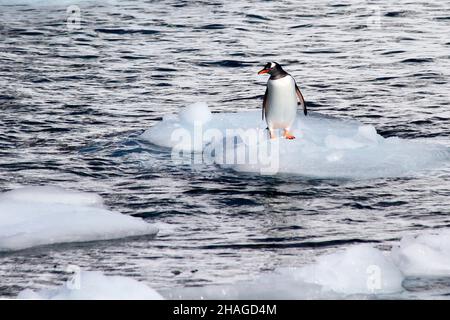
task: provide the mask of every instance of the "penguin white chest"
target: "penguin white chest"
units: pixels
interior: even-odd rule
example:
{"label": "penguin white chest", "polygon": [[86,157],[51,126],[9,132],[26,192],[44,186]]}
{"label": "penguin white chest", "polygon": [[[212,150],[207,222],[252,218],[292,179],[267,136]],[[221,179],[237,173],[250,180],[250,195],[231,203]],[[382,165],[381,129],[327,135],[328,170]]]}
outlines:
{"label": "penguin white chest", "polygon": [[296,119],[297,107],[297,99],[294,79],[289,75],[282,78],[268,81],[267,86],[268,90],[267,105],[265,113],[267,123],[270,129],[281,129],[290,128]]}

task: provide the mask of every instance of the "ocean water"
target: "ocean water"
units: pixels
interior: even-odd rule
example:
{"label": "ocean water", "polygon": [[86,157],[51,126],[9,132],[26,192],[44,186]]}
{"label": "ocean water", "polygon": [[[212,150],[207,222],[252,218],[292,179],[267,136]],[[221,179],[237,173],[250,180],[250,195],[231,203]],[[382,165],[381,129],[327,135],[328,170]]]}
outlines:
{"label": "ocean water", "polygon": [[[196,101],[206,101],[213,112],[235,112],[260,109],[266,81],[255,74],[267,61],[277,61],[295,77],[312,111],[342,119],[353,119],[374,126],[383,137],[397,137],[437,143],[450,147],[450,3],[417,1],[119,1],[40,1],[0,0],[0,192],[26,185],[57,185],[65,188],[99,193],[111,209],[157,223],[161,230],[156,238],[58,245],[0,254],[0,297],[14,297],[24,288],[39,288],[63,283],[67,278],[67,265],[140,279],[167,296],[188,288],[207,288],[212,285],[230,285],[249,280],[276,269],[309,264],[319,256],[360,243],[368,243],[386,251],[402,237],[450,227],[450,167],[446,165],[396,178],[358,179],[319,179],[290,175],[264,176],[240,173],[211,166],[198,167],[180,166],[172,162],[169,151],[138,139],[141,134],[168,114]],[[449,277],[407,278],[404,284],[405,292],[389,298],[446,298],[450,292]]]}

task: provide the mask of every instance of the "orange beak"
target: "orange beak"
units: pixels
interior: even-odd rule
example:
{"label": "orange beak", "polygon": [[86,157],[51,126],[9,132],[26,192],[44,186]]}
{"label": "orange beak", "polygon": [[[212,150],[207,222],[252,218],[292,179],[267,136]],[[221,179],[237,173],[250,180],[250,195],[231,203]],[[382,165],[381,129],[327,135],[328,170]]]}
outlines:
{"label": "orange beak", "polygon": [[259,75],[266,74],[270,71],[267,69],[263,69],[259,71],[258,74]]}

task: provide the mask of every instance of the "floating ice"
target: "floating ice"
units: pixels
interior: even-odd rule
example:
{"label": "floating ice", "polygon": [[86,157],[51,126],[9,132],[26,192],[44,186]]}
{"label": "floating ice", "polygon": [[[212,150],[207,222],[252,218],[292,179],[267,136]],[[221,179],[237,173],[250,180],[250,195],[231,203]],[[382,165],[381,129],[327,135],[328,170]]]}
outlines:
{"label": "floating ice", "polygon": [[105,240],[136,236],[155,235],[158,229],[141,219],[110,211],[104,208],[102,198],[95,194],[65,190],[57,187],[28,187],[20,189],[13,190],[0,195],[0,251],[18,250],[36,246],[59,243]]}
{"label": "floating ice", "polygon": [[19,299],[40,299],[63,300],[128,300],[161,300],[164,298],[157,292],[143,283],[130,278],[119,276],[106,276],[100,272],[89,272],[83,271],[74,278],[62,286],[50,289],[43,289],[38,291],[34,291],[30,289],[26,289],[20,292],[18,296]]}
{"label": "floating ice", "polygon": [[[216,285],[201,287],[189,287],[166,291],[165,297],[171,299],[313,299],[362,298],[378,295],[387,296],[404,292],[402,284],[405,276],[448,276],[450,261],[450,230],[446,229],[439,232],[423,234],[412,238],[406,237],[390,252],[385,252],[367,245],[358,245],[333,253],[319,256],[314,263],[296,268],[283,268],[261,274],[253,280],[226,285]],[[99,273],[83,272],[80,284],[80,290],[71,290],[67,285],[54,289],[47,289],[36,292],[25,290],[19,294],[19,298],[34,299],[119,299],[132,298],[156,299],[162,296],[138,282],[136,289],[130,289],[136,285],[136,281],[119,277],[106,277]]]}
{"label": "floating ice", "polygon": [[317,299],[340,298],[350,296],[385,295],[403,291],[402,283],[403,275],[387,254],[377,249],[367,245],[358,245],[330,254],[320,256],[315,263],[297,268],[282,268],[264,274],[251,281],[237,283],[233,285],[213,286],[201,288],[187,288],[173,292],[171,298],[192,299],[204,298],[209,299]]}
{"label": "floating ice", "polygon": [[240,171],[267,174],[284,173],[323,178],[368,178],[404,176],[420,170],[431,168],[450,159],[450,151],[445,146],[395,138],[384,138],[378,134],[373,126],[361,124],[355,121],[346,121],[328,117],[313,113],[307,117],[299,113],[295,124],[292,130],[297,139],[291,140],[280,138],[273,140],[268,140],[265,123],[261,119],[261,111],[254,111],[235,113],[221,113],[211,114],[205,103],[197,103],[184,109],[177,115],[169,115],[142,134],[141,138],[154,144],[172,149],[172,159],[179,161],[192,161],[190,156],[186,157],[187,152],[202,153],[201,162],[211,162]]}
{"label": "floating ice", "polygon": [[[64,6],[81,4],[91,2],[100,2],[99,0],[0,0],[0,5],[16,6],[19,5],[42,6]],[[101,0],[102,4],[108,3],[112,3],[118,0]]]}
{"label": "floating ice", "polygon": [[410,276],[450,276],[450,230],[445,229],[438,232],[422,234],[416,237],[409,236],[402,238],[400,245],[393,248],[392,253],[395,262],[405,275]]}
{"label": "floating ice", "polygon": [[102,208],[103,206],[103,201],[102,197],[94,193],[83,192],[61,189],[63,188],[52,186],[41,186],[37,187],[24,187],[0,194],[0,202],[29,202],[45,204],[62,204],[69,205],[88,206]]}
{"label": "floating ice", "polygon": [[369,294],[390,293],[402,291],[402,287],[403,275],[392,261],[379,250],[367,245],[361,245],[349,248],[343,252],[339,252],[319,257],[315,264],[294,270],[287,269],[283,272],[292,272],[295,278],[299,279],[305,282],[319,285],[331,291],[348,294]]}
{"label": "floating ice", "polygon": [[174,290],[168,297],[178,299],[321,299],[353,297],[363,298],[373,295],[379,295],[388,296],[405,292],[402,284],[404,279],[409,276],[422,277],[450,276],[450,229],[444,229],[439,231],[421,234],[415,237],[405,237],[389,252],[385,252],[367,245],[359,245],[350,247],[342,251],[319,256],[314,263],[305,266],[293,268],[280,268],[272,272],[267,272],[250,281],[240,282],[230,285],[207,286],[200,288],[186,288]]}

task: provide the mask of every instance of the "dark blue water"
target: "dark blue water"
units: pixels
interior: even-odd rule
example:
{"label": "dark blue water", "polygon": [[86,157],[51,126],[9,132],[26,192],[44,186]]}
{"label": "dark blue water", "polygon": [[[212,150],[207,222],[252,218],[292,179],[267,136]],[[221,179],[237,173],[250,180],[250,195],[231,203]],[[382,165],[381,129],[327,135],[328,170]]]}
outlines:
{"label": "dark blue water", "polygon": [[[277,60],[297,79],[312,111],[374,125],[381,135],[440,142],[450,147],[450,6],[448,1],[287,1],[113,1],[79,2],[81,24],[79,29],[68,29],[66,6],[44,1],[30,5],[16,5],[25,2],[0,0],[0,192],[24,185],[54,185],[101,194],[112,209],[162,224],[161,233],[154,239],[56,246],[0,255],[0,296],[15,296],[21,289],[61,283],[67,276],[64,271],[67,264],[76,264],[85,269],[135,277],[158,289],[169,291],[176,288],[234,283],[279,267],[298,266],[311,262],[318,255],[354,244],[367,242],[386,249],[404,235],[450,226],[450,169],[442,168],[401,178],[384,178],[368,180],[317,180],[298,177],[245,175],[212,167],[196,170],[171,163],[169,151],[140,141],[137,137],[165,115],[195,101],[207,101],[213,111],[224,112],[260,109],[265,82],[255,74],[266,61]],[[442,282],[419,279],[411,282],[411,296],[442,294]]]}

